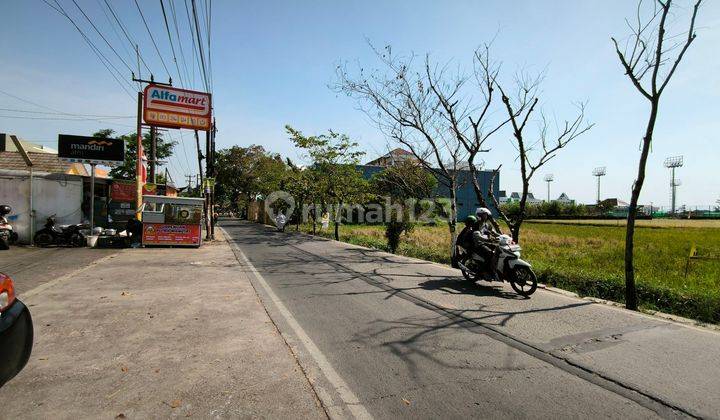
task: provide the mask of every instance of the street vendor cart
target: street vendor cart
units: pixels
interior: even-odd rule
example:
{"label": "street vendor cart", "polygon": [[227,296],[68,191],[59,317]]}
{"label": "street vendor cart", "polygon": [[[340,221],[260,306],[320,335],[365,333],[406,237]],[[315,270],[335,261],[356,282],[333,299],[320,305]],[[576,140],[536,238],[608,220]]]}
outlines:
{"label": "street vendor cart", "polygon": [[200,247],[202,235],[201,223],[203,215],[203,206],[204,200],[200,198],[159,196],[155,195],[143,195],[142,218],[143,230],[141,243],[145,246],[151,245],[172,246],[189,246]]}

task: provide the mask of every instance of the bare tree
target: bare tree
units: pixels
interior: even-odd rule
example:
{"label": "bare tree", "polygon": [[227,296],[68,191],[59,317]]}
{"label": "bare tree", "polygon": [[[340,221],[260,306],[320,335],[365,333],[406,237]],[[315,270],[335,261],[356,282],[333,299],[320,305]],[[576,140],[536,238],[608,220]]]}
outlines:
{"label": "bare tree", "polygon": [[444,69],[437,70],[434,81],[429,84],[430,61],[428,56],[422,71],[413,71],[415,55],[404,58],[393,55],[391,47],[387,46],[381,51],[373,48],[384,67],[384,71],[376,70],[367,73],[362,67],[357,75],[351,75],[345,66],[338,66],[337,71],[338,81],[335,89],[358,99],[362,110],[368,115],[389,138],[407,148],[423,167],[432,173],[441,185],[447,188],[450,196],[449,229],[451,236],[451,248],[456,240],[458,175],[467,153],[448,123],[449,118],[438,99],[437,92],[442,89],[444,95],[451,100],[461,89],[466,79],[461,76],[445,83],[443,76]]}
{"label": "bare tree", "polygon": [[[486,193],[482,191],[478,178],[479,172],[477,159],[480,153],[485,153],[491,150],[484,146],[487,140],[509,122],[509,118],[499,121],[489,123],[489,113],[493,103],[494,89],[500,66],[491,61],[489,44],[475,50],[473,60],[473,76],[475,83],[471,88],[479,90],[482,99],[477,103],[473,102],[470,95],[461,95],[461,89],[471,79],[460,74],[448,78],[446,72],[448,66],[441,68],[436,64],[432,69],[428,58],[425,62],[425,69],[426,79],[430,89],[438,103],[442,108],[442,116],[458,142],[465,150],[467,158],[467,165],[473,187],[478,203],[484,207],[489,207],[486,198],[486,194],[492,195],[492,189]],[[495,218],[491,218],[492,223],[497,231],[502,232]]]}
{"label": "bare tree", "polygon": [[[561,125],[556,124],[557,128],[554,133],[550,135],[550,123],[543,112],[538,110],[538,90],[542,77],[530,78],[526,75],[519,75],[516,79],[517,92],[512,99],[496,80],[495,84],[502,95],[502,100],[509,120],[511,124],[515,147],[518,153],[522,188],[518,212],[513,215],[509,215],[504,212],[493,194],[490,195],[497,210],[510,229],[514,241],[519,242],[520,230],[526,214],[528,194],[531,180],[540,168],[557,155],[557,152],[579,136],[591,129],[593,125],[585,122],[585,108],[583,103],[578,105],[578,115],[572,120],[567,120]],[[525,134],[531,117],[537,110],[540,114],[539,133],[531,137]],[[491,189],[500,167],[494,171],[493,179],[490,183]]]}
{"label": "bare tree", "polygon": [[628,309],[637,310],[638,304],[633,259],[635,222],[637,214],[639,197],[644,183],[647,159],[651,147],[661,96],[688,49],[696,37],[695,28],[696,17],[702,0],[697,0],[694,4],[687,32],[671,35],[667,33],[668,20],[672,7],[672,0],[656,0],[652,2],[652,9],[647,18],[643,18],[643,1],[639,0],[635,22],[626,21],[631,33],[622,50],[617,39],[611,38],[625,73],[639,93],[650,102],[650,113],[643,138],[637,176],[633,183],[626,230],[625,259],[626,305]]}

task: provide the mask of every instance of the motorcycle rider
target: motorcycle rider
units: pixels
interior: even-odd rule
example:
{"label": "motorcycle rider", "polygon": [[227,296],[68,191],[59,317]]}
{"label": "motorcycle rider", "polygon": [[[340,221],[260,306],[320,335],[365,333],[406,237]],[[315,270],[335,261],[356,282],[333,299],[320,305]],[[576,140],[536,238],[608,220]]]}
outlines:
{"label": "motorcycle rider", "polygon": [[476,209],[477,227],[473,232],[473,242],[474,248],[482,255],[485,260],[494,264],[495,260],[495,242],[499,235],[495,230],[490,220],[492,214],[490,210],[484,207]]}
{"label": "motorcycle rider", "polygon": [[[469,252],[472,249],[474,240],[473,237],[473,232],[477,229],[478,225],[478,219],[473,215],[471,215],[466,218],[465,223],[465,227],[462,229],[457,238],[456,243],[463,248]],[[459,268],[458,261],[459,255],[457,255],[457,248],[455,248],[451,261],[451,266],[454,268]]]}

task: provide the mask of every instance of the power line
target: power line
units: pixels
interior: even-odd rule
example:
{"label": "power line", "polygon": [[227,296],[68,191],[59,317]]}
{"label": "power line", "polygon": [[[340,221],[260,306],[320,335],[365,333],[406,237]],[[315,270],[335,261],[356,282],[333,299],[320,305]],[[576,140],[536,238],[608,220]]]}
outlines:
{"label": "power line", "polygon": [[[104,121],[108,118],[98,118],[60,117],[40,117],[22,116],[4,115],[0,115],[0,118],[24,119],[29,120],[47,120],[70,121],[91,121],[102,122],[106,124],[111,124],[124,126],[131,127],[131,125],[114,123],[106,121]],[[126,118],[125,116],[121,118]]]}
{"label": "power line", "polygon": [[142,11],[137,0],[133,0],[139,12],[143,22],[149,35],[162,64],[168,75],[168,77],[171,77],[171,73],[166,65],[152,34]]}
{"label": "power line", "polygon": [[[120,27],[123,33],[133,49],[136,45],[135,41],[130,37],[127,31],[122,23],[116,14],[114,10],[108,2],[108,0],[104,0],[105,4],[111,13],[113,17]],[[152,73],[149,67],[144,60],[141,55],[137,52],[138,57],[149,73]]]}
{"label": "power line", "polygon": [[182,39],[180,36],[177,20],[176,12],[173,0],[169,2],[174,24],[176,35],[178,42],[180,53],[183,64],[183,69],[185,73],[187,83],[190,84],[190,77],[187,66],[187,62],[185,58],[184,53]]}
{"label": "power line", "polygon": [[171,35],[169,26],[165,9],[163,0],[160,0],[160,3],[163,16],[166,30],[170,44],[173,56],[173,61],[174,61],[178,76],[182,87],[185,87],[179,67]]}
{"label": "power line", "polygon": [[[57,0],[55,0],[56,7],[50,4],[48,0],[43,0],[43,2],[61,15],[68,19],[75,28],[81,35],[85,41],[111,75],[125,92],[126,92],[131,99],[134,99],[133,95],[129,92],[121,80],[124,80],[121,73],[110,60],[108,60],[83,31],[79,27],[71,17],[67,13]],[[110,68],[114,69],[117,74],[121,76],[120,80]],[[132,88],[127,81],[126,83]]]}
{"label": "power line", "polygon": [[128,49],[124,41],[121,37],[116,28],[116,26],[111,19],[108,13],[102,5],[100,0],[95,1],[105,17],[117,40],[119,41],[122,48],[127,55],[129,62],[133,62],[133,57],[132,53]]}
{"label": "power line", "polygon": [[197,56],[197,52],[195,34],[193,30],[193,25],[191,21],[189,8],[188,5],[187,0],[184,0],[184,2],[188,24],[188,28],[191,34],[192,43],[193,63],[192,67],[193,71],[193,84],[195,84],[195,64],[197,64],[198,72],[201,72],[200,66],[200,62]]}
{"label": "power line", "polygon": [[98,29],[92,21],[78,4],[76,0],[72,0],[77,8],[98,34],[123,64],[127,67],[130,72],[132,72],[132,69],[127,63],[119,54],[115,49],[105,37]]}
{"label": "power line", "polygon": [[90,117],[99,118],[114,119],[118,119],[137,118],[134,116],[105,115],[87,114],[64,113],[62,112],[50,112],[27,110],[23,110],[11,108],[0,108],[0,111],[7,111],[21,113],[41,114],[52,115],[59,115],[81,117]]}
{"label": "power line", "polygon": [[209,85],[207,75],[207,68],[205,62],[203,47],[202,37],[200,33],[200,29],[198,20],[196,2],[195,0],[191,0],[193,14],[195,25],[195,29],[197,36],[197,42],[199,50],[199,54],[202,66],[202,70],[205,88],[209,92]]}

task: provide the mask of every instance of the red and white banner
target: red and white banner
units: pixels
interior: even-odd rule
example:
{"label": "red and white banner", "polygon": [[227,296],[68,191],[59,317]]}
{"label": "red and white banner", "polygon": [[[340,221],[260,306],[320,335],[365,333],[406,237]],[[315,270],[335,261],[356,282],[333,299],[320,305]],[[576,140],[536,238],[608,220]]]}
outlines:
{"label": "red and white banner", "polygon": [[151,84],[145,87],[144,94],[143,119],[147,124],[173,128],[186,128],[206,131],[211,129],[211,95],[208,93],[175,88],[174,87]]}

